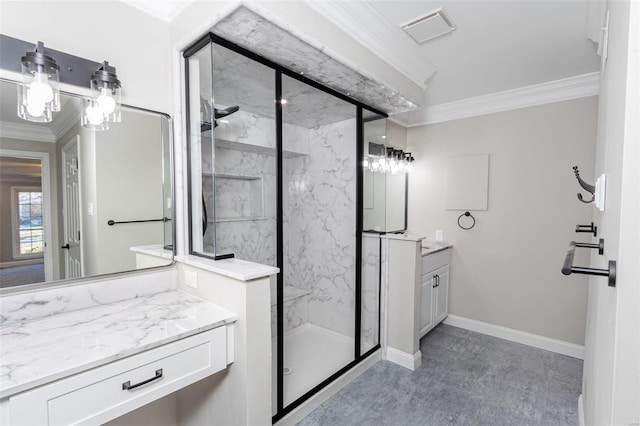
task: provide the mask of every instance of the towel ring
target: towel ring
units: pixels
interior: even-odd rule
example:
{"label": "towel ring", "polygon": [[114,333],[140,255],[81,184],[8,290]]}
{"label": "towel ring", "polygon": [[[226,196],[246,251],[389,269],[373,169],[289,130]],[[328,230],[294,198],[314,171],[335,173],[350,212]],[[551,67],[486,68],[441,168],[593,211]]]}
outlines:
{"label": "towel ring", "polygon": [[[466,230],[472,229],[475,225],[476,222],[474,217],[473,217],[469,211],[467,211],[459,216],[458,219],[458,224],[461,229]],[[464,217],[470,217],[473,221],[470,227],[464,227],[460,222],[461,218],[463,218]]]}

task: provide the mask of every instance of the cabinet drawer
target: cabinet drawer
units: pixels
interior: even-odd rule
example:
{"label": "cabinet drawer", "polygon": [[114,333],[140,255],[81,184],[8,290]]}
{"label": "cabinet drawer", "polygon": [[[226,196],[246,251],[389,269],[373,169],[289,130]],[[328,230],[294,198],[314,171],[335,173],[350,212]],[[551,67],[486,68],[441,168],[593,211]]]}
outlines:
{"label": "cabinet drawer", "polygon": [[422,274],[428,273],[446,265],[450,263],[450,248],[428,255],[422,257]]}
{"label": "cabinet drawer", "polygon": [[[224,326],[186,338],[52,383],[12,397],[10,401],[11,423],[17,425],[47,425],[92,424],[103,423],[164,396],[216,372],[226,368],[226,330]],[[127,382],[134,388],[125,389],[123,384]],[[152,379],[148,383],[135,387],[139,383]]]}

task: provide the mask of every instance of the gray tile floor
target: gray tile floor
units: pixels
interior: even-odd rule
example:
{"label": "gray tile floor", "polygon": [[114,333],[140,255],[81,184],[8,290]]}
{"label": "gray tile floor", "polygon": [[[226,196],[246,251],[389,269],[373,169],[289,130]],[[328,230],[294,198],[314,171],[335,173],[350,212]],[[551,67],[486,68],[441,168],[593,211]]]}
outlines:
{"label": "gray tile floor", "polygon": [[561,355],[454,327],[441,324],[421,340],[423,365],[414,372],[386,361],[379,362],[300,422],[300,426],[323,425],[537,425],[543,426],[562,425],[578,425],[577,402],[581,391],[582,361]]}

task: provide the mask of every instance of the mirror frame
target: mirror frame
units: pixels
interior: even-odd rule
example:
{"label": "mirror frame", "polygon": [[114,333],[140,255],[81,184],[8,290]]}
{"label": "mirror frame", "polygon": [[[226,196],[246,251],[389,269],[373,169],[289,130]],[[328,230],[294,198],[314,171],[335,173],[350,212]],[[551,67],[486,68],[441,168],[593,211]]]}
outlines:
{"label": "mirror frame", "polygon": [[[30,292],[45,289],[86,284],[113,278],[122,278],[128,276],[133,276],[172,267],[175,265],[177,256],[176,243],[177,226],[175,217],[176,207],[175,169],[174,120],[169,114],[141,107],[134,106],[122,103],[122,107],[126,109],[159,115],[167,119],[169,124],[169,130],[168,134],[169,140],[169,162],[170,168],[169,173],[171,182],[170,186],[171,190],[172,231],[171,232],[173,257],[170,263],[164,265],[95,275],[84,277],[41,282],[0,288],[0,296]],[[60,94],[82,99],[87,99],[86,95],[65,90],[60,90]],[[0,75],[0,83],[5,82],[13,84],[23,84],[13,79]],[[65,85],[65,89],[75,88],[75,86]],[[83,88],[78,88],[80,92]]]}

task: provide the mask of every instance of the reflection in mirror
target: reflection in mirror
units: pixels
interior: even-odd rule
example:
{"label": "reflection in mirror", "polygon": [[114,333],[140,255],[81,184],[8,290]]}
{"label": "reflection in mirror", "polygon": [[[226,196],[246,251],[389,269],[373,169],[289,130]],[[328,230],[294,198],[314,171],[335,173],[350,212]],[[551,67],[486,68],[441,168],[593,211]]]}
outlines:
{"label": "reflection in mirror", "polygon": [[363,229],[367,231],[382,232],[398,232],[406,230],[406,199],[407,177],[404,169],[389,168],[389,152],[393,149],[387,146],[387,132],[386,119],[379,116],[365,117],[364,128],[364,178],[363,182],[364,220]]}
{"label": "reflection in mirror", "polygon": [[122,122],[112,124],[108,131],[98,132],[80,127],[81,97],[61,93],[61,112],[55,113],[52,123],[34,123],[21,120],[16,113],[16,83],[0,80],[0,288],[107,274],[169,264],[173,261],[173,241],[171,165],[171,124],[169,118],[162,114],[128,107],[122,109]]}

